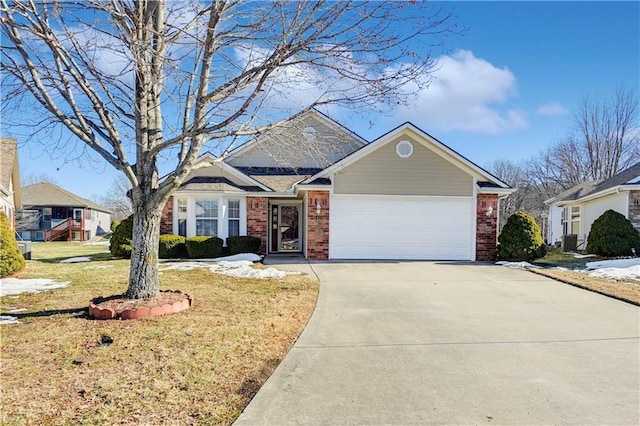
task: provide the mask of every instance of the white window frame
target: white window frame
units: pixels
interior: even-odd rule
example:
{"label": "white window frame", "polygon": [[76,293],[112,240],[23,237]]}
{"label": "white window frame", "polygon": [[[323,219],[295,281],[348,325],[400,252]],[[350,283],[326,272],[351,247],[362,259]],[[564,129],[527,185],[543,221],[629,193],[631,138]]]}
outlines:
{"label": "white window frame", "polygon": [[[204,197],[198,197],[194,199],[194,235],[210,235],[208,234],[198,234],[197,224],[198,220],[202,220],[215,221],[215,235],[212,236],[220,236],[220,200],[216,198]],[[212,209],[212,212],[216,215],[212,216],[197,216],[197,209],[198,201],[215,202],[215,208]]]}
{"label": "white window frame", "polygon": [[186,215],[187,223],[186,238],[191,237],[196,235],[196,199],[205,199],[214,200],[218,202],[217,233],[218,237],[226,241],[229,232],[228,201],[239,201],[240,214],[239,223],[239,235],[243,236],[247,235],[247,212],[246,197],[235,194],[214,194],[203,192],[193,193],[182,193],[174,194],[173,201],[173,233],[178,235],[178,226],[179,214],[178,199],[182,199],[186,200]]}
{"label": "white window frame", "polygon": [[[580,224],[582,213],[580,205],[571,205],[563,208],[562,215],[563,231],[563,235],[580,235]],[[574,229],[574,224],[577,224],[577,232],[572,232]],[[574,211],[575,208],[578,211]]]}
{"label": "white window frame", "polygon": [[[237,236],[241,235],[241,228],[240,224],[241,220],[241,203],[240,199],[226,199],[225,202],[227,207],[226,211],[227,233],[226,231],[227,236],[231,236],[230,233],[231,226],[230,225],[232,221],[237,222],[238,226],[238,234]],[[237,217],[231,217],[231,212],[232,210],[230,206],[231,202],[238,203],[237,212]]]}

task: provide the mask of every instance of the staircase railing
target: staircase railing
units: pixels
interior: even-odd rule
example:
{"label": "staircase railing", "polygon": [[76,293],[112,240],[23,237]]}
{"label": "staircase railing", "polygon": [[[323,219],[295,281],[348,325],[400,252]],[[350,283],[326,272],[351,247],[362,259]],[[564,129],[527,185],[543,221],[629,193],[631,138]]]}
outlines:
{"label": "staircase railing", "polygon": [[45,233],[45,241],[52,241],[58,239],[64,235],[66,235],[70,232],[71,222],[72,219],[66,219],[56,225],[50,229],[44,231]]}

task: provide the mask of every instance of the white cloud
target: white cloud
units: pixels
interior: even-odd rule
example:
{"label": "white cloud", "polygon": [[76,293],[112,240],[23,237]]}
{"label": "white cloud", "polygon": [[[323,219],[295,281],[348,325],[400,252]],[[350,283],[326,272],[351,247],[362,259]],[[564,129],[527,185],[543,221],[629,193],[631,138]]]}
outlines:
{"label": "white cloud", "polygon": [[551,102],[553,103],[544,104],[537,108],[536,113],[543,116],[563,116],[569,114],[569,110],[565,108],[557,102]]}
{"label": "white cloud", "polygon": [[505,104],[517,93],[515,75],[506,68],[498,68],[484,59],[475,57],[471,51],[460,50],[449,56],[441,56],[438,61],[438,67],[433,73],[433,79],[428,89],[419,92],[413,103],[398,108],[395,112],[394,120],[411,121],[419,125],[423,125],[432,130],[445,131],[457,130],[484,133],[501,133],[528,126],[524,113],[516,108],[498,108],[499,104]]}

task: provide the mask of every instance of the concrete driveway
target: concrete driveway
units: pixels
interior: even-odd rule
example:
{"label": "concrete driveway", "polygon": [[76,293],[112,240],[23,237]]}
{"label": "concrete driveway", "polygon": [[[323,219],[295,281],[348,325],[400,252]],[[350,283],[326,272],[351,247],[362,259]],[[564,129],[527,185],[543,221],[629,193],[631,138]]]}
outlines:
{"label": "concrete driveway", "polygon": [[[526,272],[492,265],[425,262],[328,263],[310,265],[321,281],[319,302],[312,318],[295,346],[238,419],[236,425],[339,424],[640,424],[640,308]],[[285,270],[306,265],[280,265]]]}

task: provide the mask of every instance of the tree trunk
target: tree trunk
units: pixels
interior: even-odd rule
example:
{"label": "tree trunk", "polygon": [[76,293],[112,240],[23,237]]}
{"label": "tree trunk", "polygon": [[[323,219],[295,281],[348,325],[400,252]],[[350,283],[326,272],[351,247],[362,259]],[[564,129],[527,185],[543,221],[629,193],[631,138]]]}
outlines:
{"label": "tree trunk", "polygon": [[134,214],[130,277],[126,297],[132,299],[150,298],[159,295],[158,256],[160,225],[163,204],[153,200],[155,196],[146,198],[143,194],[138,193],[133,195]]}

